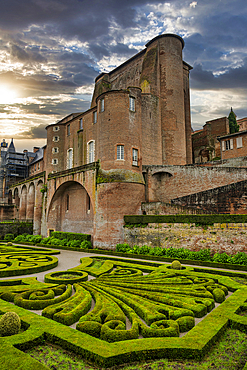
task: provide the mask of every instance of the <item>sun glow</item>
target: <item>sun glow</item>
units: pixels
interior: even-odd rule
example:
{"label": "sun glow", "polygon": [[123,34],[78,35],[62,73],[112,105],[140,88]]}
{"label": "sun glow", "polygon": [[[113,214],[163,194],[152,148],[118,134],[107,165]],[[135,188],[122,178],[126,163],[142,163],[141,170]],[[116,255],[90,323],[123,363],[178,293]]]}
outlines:
{"label": "sun glow", "polygon": [[14,102],[15,98],[17,98],[17,94],[16,91],[15,91],[6,85],[1,85],[0,88],[0,105],[5,104],[10,104]]}

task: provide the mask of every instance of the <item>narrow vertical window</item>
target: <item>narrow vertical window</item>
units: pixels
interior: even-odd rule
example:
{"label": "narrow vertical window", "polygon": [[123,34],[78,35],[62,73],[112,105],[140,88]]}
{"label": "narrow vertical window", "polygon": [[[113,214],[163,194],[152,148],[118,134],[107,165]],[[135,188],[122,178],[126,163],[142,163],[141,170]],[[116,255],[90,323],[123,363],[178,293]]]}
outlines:
{"label": "narrow vertical window", "polygon": [[132,151],[132,165],[137,166],[138,164],[138,150],[133,148]]}
{"label": "narrow vertical window", "polygon": [[136,112],[135,111],[135,98],[131,97],[129,97],[129,107],[130,111]]}
{"label": "narrow vertical window", "polygon": [[71,147],[67,152],[67,169],[71,169],[73,166],[73,150]]}
{"label": "narrow vertical window", "polygon": [[89,142],[88,147],[88,163],[90,163],[94,162],[94,156],[95,158],[94,154],[95,150],[94,149],[94,141],[90,141],[92,142]]}
{"label": "narrow vertical window", "polygon": [[124,146],[122,145],[117,145],[117,160],[124,160]]}
{"label": "narrow vertical window", "polygon": [[86,204],[87,213],[90,213],[91,203],[90,202],[90,198],[88,194],[87,193]]}
{"label": "narrow vertical window", "polygon": [[94,111],[93,114],[93,122],[94,124],[97,123],[97,111]]}
{"label": "narrow vertical window", "polygon": [[83,118],[81,118],[79,122],[79,130],[83,130]]}
{"label": "narrow vertical window", "polygon": [[100,112],[104,112],[104,98],[100,100]]}
{"label": "narrow vertical window", "polygon": [[66,200],[66,209],[68,212],[69,208],[69,196],[67,193]]}
{"label": "narrow vertical window", "polygon": [[67,134],[69,137],[70,133],[70,123],[67,127]]}

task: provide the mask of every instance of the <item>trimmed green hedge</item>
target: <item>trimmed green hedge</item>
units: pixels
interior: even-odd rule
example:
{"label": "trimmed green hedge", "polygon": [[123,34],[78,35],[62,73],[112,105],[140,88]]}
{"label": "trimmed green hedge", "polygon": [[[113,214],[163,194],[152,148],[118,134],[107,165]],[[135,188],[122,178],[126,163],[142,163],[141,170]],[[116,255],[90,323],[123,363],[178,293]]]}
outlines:
{"label": "trimmed green hedge", "polygon": [[69,241],[78,240],[81,242],[86,241],[91,241],[91,235],[87,234],[78,233],[66,232],[56,231],[52,231],[50,236],[61,240],[64,239],[68,239]]}
{"label": "trimmed green hedge", "polygon": [[194,223],[200,225],[212,225],[215,223],[247,223],[247,214],[201,214],[199,215],[128,215],[124,216],[124,220],[126,225],[138,225],[152,223]]}

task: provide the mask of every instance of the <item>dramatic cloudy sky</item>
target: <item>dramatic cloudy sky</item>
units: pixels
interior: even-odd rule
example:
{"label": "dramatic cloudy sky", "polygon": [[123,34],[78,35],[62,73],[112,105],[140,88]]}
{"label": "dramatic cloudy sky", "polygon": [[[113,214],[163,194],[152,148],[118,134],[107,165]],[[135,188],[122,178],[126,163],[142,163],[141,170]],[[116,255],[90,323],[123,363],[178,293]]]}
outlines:
{"label": "dramatic cloudy sky", "polygon": [[228,115],[232,106],[239,119],[247,116],[247,11],[246,0],[172,0],[165,2],[149,0],[7,0],[0,3],[0,139],[4,138],[8,141],[13,136],[18,150],[28,149],[45,144],[46,131],[44,127],[57,121],[72,112],[81,112],[88,109],[95,77],[101,72],[111,70],[144,48],[146,42],[156,36],[165,33],[177,33],[185,39],[184,60],[194,67],[191,73],[191,108],[193,129],[199,129],[208,120]]}

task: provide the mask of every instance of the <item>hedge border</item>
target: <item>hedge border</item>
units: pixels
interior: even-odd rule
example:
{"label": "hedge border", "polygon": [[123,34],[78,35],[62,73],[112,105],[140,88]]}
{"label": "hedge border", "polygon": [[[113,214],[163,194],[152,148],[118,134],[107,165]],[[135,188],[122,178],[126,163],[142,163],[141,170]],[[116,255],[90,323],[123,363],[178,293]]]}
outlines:
{"label": "hedge border", "polygon": [[87,234],[77,233],[68,232],[56,231],[52,231],[50,236],[61,240],[66,239],[67,239],[70,241],[77,240],[81,241],[81,242],[85,240],[87,241],[91,241],[91,235]]}
{"label": "hedge border", "polygon": [[193,223],[201,225],[212,225],[215,223],[221,223],[219,224],[228,223],[247,223],[247,214],[214,214],[186,215],[180,214],[182,215],[125,215],[124,220],[125,224],[136,225],[140,224],[157,223]]}

